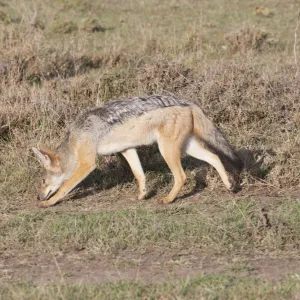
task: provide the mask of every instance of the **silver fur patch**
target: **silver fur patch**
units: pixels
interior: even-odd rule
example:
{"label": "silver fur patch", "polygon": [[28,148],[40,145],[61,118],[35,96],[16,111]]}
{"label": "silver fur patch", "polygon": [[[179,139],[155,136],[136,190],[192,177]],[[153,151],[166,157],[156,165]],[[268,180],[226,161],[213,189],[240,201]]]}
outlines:
{"label": "silver fur patch", "polygon": [[85,113],[78,118],[76,123],[84,125],[85,128],[88,129],[96,119],[100,118],[102,122],[110,126],[120,123],[132,117],[136,117],[148,112],[161,108],[176,106],[188,106],[191,104],[189,102],[169,96],[149,96],[147,97],[141,97],[129,98],[117,100],[112,101],[100,107],[91,110]]}

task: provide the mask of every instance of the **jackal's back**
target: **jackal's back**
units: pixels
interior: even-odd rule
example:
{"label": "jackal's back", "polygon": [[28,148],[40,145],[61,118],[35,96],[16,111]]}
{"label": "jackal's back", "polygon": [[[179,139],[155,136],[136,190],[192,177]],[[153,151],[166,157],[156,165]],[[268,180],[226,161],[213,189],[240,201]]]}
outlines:
{"label": "jackal's back", "polygon": [[128,119],[140,116],[146,113],[157,109],[170,107],[175,106],[188,106],[191,104],[184,100],[180,99],[170,96],[149,96],[147,97],[141,97],[129,98],[111,101],[103,106],[95,108],[86,112],[77,119],[76,123],[77,127],[89,127],[91,126],[90,122],[98,120],[105,126],[110,127],[122,123]]}

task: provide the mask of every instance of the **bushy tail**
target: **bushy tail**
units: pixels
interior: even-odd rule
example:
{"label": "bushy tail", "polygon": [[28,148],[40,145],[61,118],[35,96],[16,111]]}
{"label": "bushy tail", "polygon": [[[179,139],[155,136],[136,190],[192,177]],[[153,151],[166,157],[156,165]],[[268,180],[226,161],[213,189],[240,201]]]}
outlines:
{"label": "bushy tail", "polygon": [[207,118],[199,106],[193,105],[194,131],[195,135],[204,143],[204,146],[212,152],[218,155],[227,170],[232,171],[239,173],[243,170],[244,164],[240,158],[236,154],[220,130],[214,126],[212,122]]}

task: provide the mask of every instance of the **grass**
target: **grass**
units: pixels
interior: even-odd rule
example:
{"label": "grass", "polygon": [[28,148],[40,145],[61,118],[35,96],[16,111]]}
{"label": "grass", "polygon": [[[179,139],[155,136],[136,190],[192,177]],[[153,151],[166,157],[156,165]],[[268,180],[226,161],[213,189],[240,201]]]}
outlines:
{"label": "grass", "polygon": [[[232,272],[252,273],[257,271],[246,258],[264,255],[280,259],[291,257],[299,252],[300,212],[299,202],[300,170],[299,166],[300,92],[298,65],[295,61],[294,48],[299,52],[299,38],[295,41],[298,4],[294,1],[238,1],[197,1],[183,0],[164,2],[156,0],[138,1],[39,0],[35,1],[0,0],[0,254],[1,263],[8,268],[6,258],[13,249],[17,259],[24,252],[32,258],[46,255],[51,248],[52,254],[86,252],[104,256],[106,261],[114,261],[114,255],[124,255],[123,259],[128,265],[133,262],[126,255],[127,249],[136,253],[149,253],[157,248],[167,251],[186,250],[190,256],[197,250],[211,258],[231,258],[236,261],[228,267]],[[39,186],[39,166],[30,149],[39,142],[55,148],[62,139],[73,119],[82,110],[117,98],[170,93],[199,103],[208,116],[222,129],[245,163],[245,170],[242,176],[244,191],[241,196],[225,196],[222,184],[215,171],[188,158],[183,159],[188,179],[183,193],[188,194],[206,182],[208,186],[196,200],[180,201],[171,206],[161,207],[152,198],[145,202],[132,202],[136,192],[136,184],[132,176],[114,156],[99,159],[98,170],[84,183],[71,201],[62,202],[59,206],[43,211],[35,209],[36,192]],[[299,298],[299,278],[295,275],[276,283],[251,277],[199,274],[183,280],[168,280],[165,284],[131,281],[102,284],[84,283],[78,286],[68,283],[51,282],[46,285],[36,282],[26,282],[26,276],[18,282],[10,282],[5,276],[1,277],[1,299],[70,299],[82,298],[129,299],[196,299],[295,299]],[[155,147],[139,150],[150,188],[155,198],[168,192],[173,180]]]}
{"label": "grass", "polygon": [[110,283],[102,286],[92,285],[83,286],[77,285],[48,285],[37,287],[30,283],[25,283],[12,286],[2,286],[2,299],[87,299],[175,299],[197,299],[201,298],[206,299],[296,299],[299,295],[299,276],[295,275],[286,279],[274,286],[267,282],[253,278],[247,279],[242,279],[226,276],[203,275],[192,279],[180,280],[170,283],[145,285],[143,282],[122,282]]}
{"label": "grass", "polygon": [[189,251],[200,250],[215,255],[252,255],[266,253],[295,252],[299,251],[300,211],[299,202],[286,200],[274,207],[267,226],[259,206],[254,200],[233,200],[223,205],[215,212],[206,212],[196,206],[163,208],[159,209],[126,209],[89,213],[57,213],[49,211],[18,213],[10,217],[1,224],[2,235],[0,239],[0,250],[12,249],[34,253],[49,253],[49,246],[54,252],[81,249],[95,253],[108,254],[118,253],[126,249],[143,253],[154,246],[159,248],[174,249],[188,248]]}

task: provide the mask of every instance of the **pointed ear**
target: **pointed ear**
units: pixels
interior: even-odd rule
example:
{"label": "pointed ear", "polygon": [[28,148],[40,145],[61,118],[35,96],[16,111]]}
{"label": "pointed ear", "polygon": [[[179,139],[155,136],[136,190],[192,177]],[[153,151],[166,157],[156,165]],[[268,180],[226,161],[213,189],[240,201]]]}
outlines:
{"label": "pointed ear", "polygon": [[46,168],[49,168],[51,165],[51,160],[49,156],[41,152],[41,151],[34,147],[32,147],[32,150],[37,157],[40,161],[42,165]]}
{"label": "pointed ear", "polygon": [[38,147],[39,151],[43,153],[48,155],[49,156],[53,156],[53,157],[57,156],[57,153],[53,150],[49,148],[44,145],[39,145]]}
{"label": "pointed ear", "polygon": [[58,156],[55,151],[52,150],[44,146],[43,146],[38,149],[34,147],[33,146],[32,150],[37,157],[45,168],[48,169],[52,167],[58,167],[59,165],[59,161]]}

